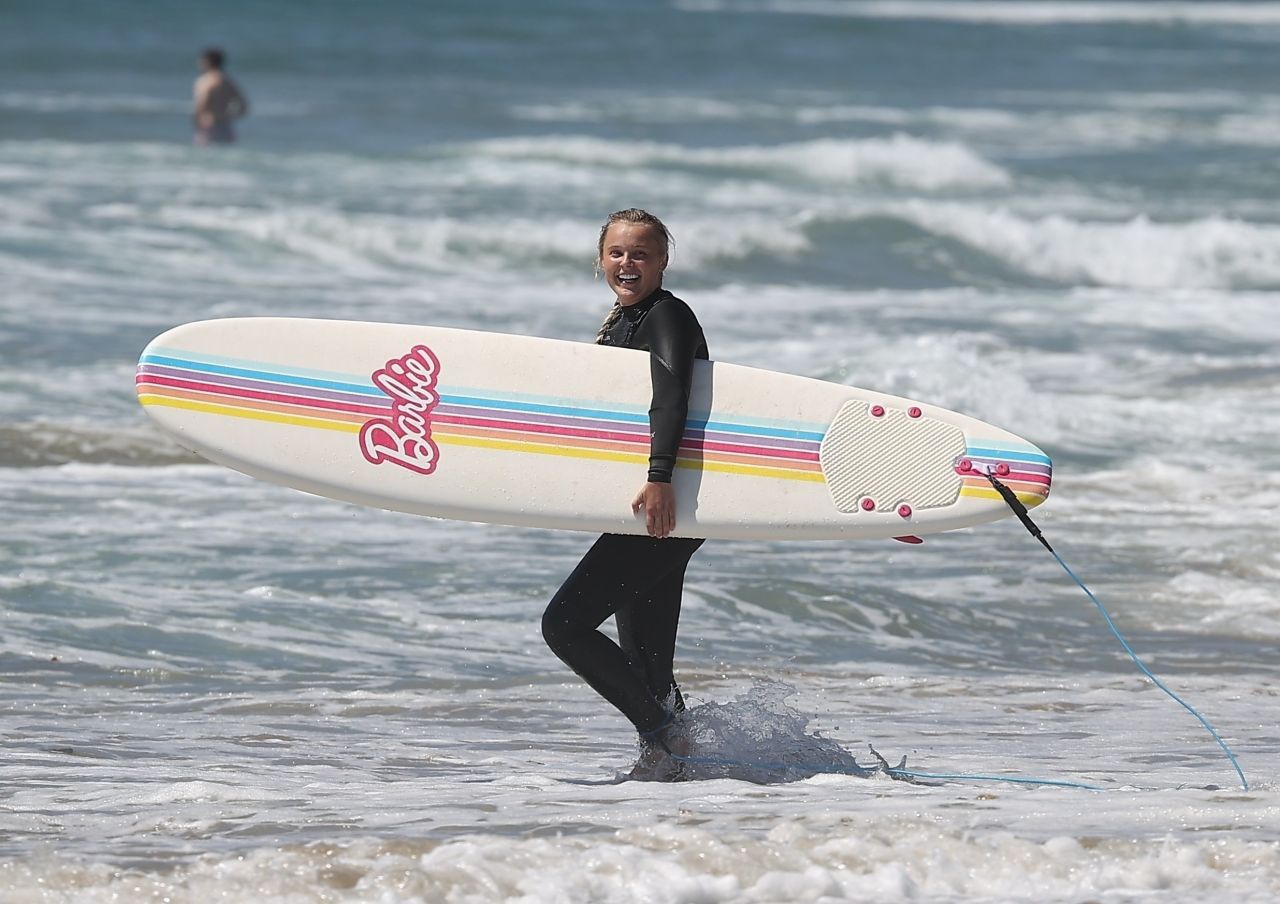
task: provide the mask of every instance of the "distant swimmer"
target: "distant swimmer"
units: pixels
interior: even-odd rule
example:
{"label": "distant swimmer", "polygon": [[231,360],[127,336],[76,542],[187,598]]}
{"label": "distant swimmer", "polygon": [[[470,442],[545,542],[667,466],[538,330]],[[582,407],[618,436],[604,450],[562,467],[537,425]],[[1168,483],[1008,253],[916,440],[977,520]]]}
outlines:
{"label": "distant swimmer", "polygon": [[197,145],[228,144],[235,142],[235,134],[232,125],[233,121],[247,115],[249,108],[247,99],[236,84],[223,70],[226,57],[221,48],[209,47],[202,52],[199,59],[200,76],[195,80],[193,114],[195,128],[194,141]]}

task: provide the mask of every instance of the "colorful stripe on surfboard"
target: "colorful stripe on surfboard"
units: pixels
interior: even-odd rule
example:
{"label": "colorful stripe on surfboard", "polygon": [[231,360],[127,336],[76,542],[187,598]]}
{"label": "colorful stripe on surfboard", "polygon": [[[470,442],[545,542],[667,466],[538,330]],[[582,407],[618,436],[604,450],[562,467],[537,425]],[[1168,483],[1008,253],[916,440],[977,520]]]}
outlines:
{"label": "colorful stripe on surfboard", "polygon": [[[136,378],[138,397],[143,405],[165,406],[312,428],[358,433],[371,421],[387,419],[392,413],[394,398],[365,377],[205,355],[175,349],[150,348],[140,361]],[[598,407],[600,403],[445,386],[428,410],[432,443],[638,463],[648,462],[649,436],[648,411]],[[818,457],[824,426],[780,421],[724,422],[693,412],[690,416],[676,466],[778,479],[824,482]]]}
{"label": "colorful stripe on surfboard", "polygon": [[[200,354],[174,349],[150,348],[140,361],[136,378],[140,403],[357,434],[372,420],[385,420],[392,413],[393,397],[366,377]],[[647,410],[591,407],[597,403],[449,386],[429,408],[432,443],[636,463],[647,462],[649,436]],[[688,423],[676,466],[779,479],[824,482],[818,452],[827,425],[784,421],[723,422],[693,412]],[[971,441],[955,469],[962,482],[960,496],[1000,499],[984,474],[990,469],[1029,506],[1037,505],[1047,497],[1051,481],[1051,461],[1033,445],[981,440]]]}
{"label": "colorful stripe on surfboard", "polygon": [[1052,466],[1050,459],[1042,452],[1029,444],[1017,446],[1009,443],[977,441],[969,442],[965,455],[956,462],[955,471],[964,480],[959,494],[963,496],[997,500],[1002,498],[985,474],[991,473],[1012,490],[1023,504],[1032,507],[1041,504],[1047,497],[1051,488]]}

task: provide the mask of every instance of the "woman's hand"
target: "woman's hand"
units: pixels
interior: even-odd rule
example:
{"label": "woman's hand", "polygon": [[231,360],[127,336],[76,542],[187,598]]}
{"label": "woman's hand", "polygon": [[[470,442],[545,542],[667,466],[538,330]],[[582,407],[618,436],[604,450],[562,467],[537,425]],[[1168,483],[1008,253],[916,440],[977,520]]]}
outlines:
{"label": "woman's hand", "polygon": [[647,482],[636,495],[632,503],[633,512],[639,514],[643,509],[648,535],[657,538],[664,538],[670,535],[675,526],[675,513],[676,505],[675,494],[671,484],[667,483]]}

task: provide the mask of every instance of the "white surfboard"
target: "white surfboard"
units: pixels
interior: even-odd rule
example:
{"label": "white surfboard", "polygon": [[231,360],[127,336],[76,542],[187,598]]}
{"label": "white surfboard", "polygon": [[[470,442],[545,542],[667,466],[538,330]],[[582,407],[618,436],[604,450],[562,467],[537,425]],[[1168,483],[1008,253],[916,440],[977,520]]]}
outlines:
{"label": "white surfboard", "polygon": [[[309,319],[245,318],[192,322],[159,335],[142,354],[135,383],[145,412],[184,446],[219,464],[261,479],[349,502],[442,518],[545,528],[643,534],[643,521],[629,503],[646,478],[649,446],[648,410],[651,392],[648,353],[583,343],[437,327]],[[688,420],[672,483],[677,491],[677,535],[714,538],[833,539],[914,536],[965,527],[1011,514],[984,474],[991,470],[1030,507],[1044,501],[1051,483],[1051,461],[1039,448],[1000,428],[936,406],[839,384],[730,364],[697,362]]]}

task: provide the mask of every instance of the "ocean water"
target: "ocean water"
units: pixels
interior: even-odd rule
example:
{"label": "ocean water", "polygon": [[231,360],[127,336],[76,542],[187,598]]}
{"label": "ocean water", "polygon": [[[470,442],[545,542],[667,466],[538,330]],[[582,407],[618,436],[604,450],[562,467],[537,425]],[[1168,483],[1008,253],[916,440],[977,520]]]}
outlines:
{"label": "ocean water", "polygon": [[[1280,3],[1071,0],[693,0],[624,6],[576,0],[423,4],[6,0],[0,7],[0,789],[0,902],[398,902],[1276,901],[1280,892],[1280,155]],[[1055,492],[1034,516],[1154,672],[1206,716],[1237,755],[1248,789],[1204,728],[1139,673],[1088,598],[1013,519],[903,544],[708,542],[690,568],[677,664],[702,753],[756,766],[704,768],[684,783],[617,782],[636,754],[629,726],[555,660],[539,638],[539,612],[591,537],[413,518],[305,496],[202,463],[153,431],[133,398],[134,362],[149,338],[180,322],[214,316],[289,315],[419,322],[589,341],[611,298],[591,272],[596,231],[607,212],[634,204],[658,212],[677,236],[667,283],[698,311],[715,357],[929,400],[1014,429],[1055,458]],[[220,42],[253,107],[233,149],[192,148],[187,113],[196,52]],[[855,773],[876,763],[870,749],[942,778],[914,784]]]}

